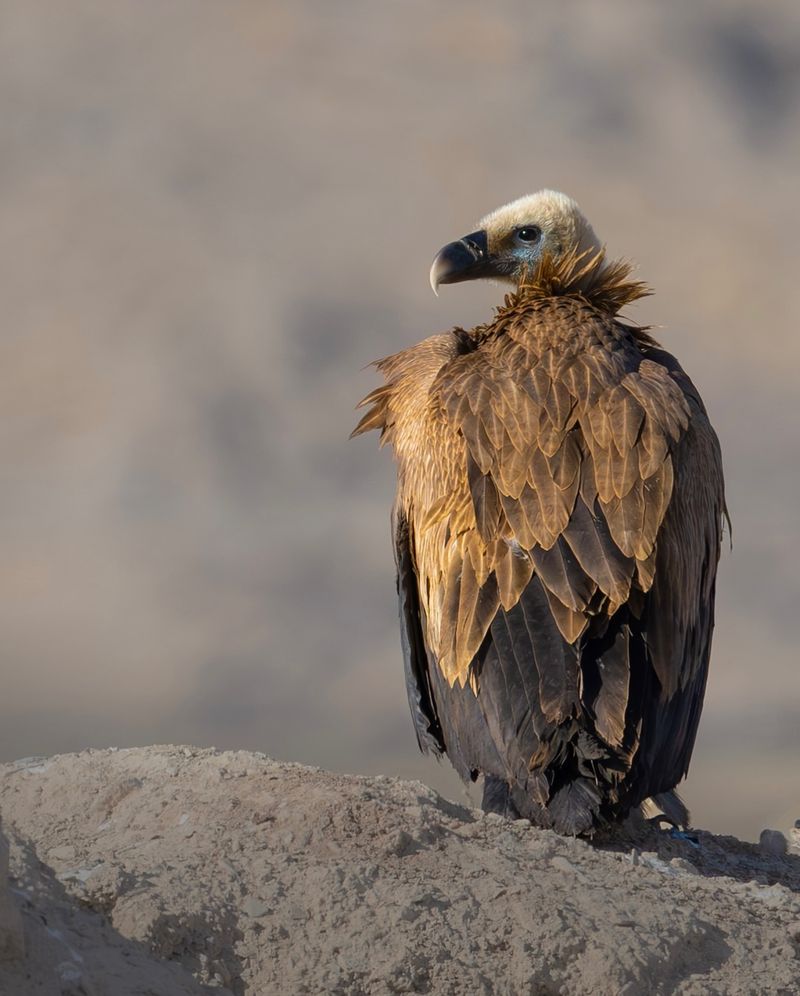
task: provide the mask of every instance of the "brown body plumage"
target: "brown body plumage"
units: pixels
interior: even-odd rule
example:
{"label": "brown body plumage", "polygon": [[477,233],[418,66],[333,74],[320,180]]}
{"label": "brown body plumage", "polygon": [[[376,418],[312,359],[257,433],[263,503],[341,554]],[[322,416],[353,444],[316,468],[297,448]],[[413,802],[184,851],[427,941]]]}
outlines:
{"label": "brown body plumage", "polygon": [[[421,748],[447,753],[463,777],[486,776],[484,804],[569,833],[584,833],[677,784],[687,769],[702,703],[713,624],[714,583],[725,507],[719,446],[693,383],[645,330],[619,320],[618,309],[646,292],[622,264],[607,264],[587,223],[588,245],[578,237],[547,245],[548,229],[520,227],[517,204],[512,231],[538,234],[543,251],[501,274],[520,282],[489,325],[437,335],[376,364],[387,382],[363,400],[368,409],[355,433],[378,427],[398,461],[398,492],[394,515],[398,585],[409,697]],[[502,238],[490,227],[475,252],[482,268]],[[434,265],[450,274],[466,267],[458,255]],[[489,216],[503,236],[504,217]]]}

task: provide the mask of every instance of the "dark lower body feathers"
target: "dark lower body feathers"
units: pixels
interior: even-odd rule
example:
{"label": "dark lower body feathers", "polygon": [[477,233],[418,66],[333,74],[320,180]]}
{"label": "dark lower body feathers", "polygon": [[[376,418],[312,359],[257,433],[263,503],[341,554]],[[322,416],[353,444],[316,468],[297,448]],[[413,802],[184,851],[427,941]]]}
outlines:
{"label": "dark lower body feathers", "polygon": [[700,709],[687,711],[686,701],[702,701],[702,682],[665,701],[647,650],[646,620],[635,617],[629,607],[622,608],[598,631],[569,646],[556,628],[543,587],[534,579],[512,610],[499,611],[474,662],[477,692],[468,686],[450,686],[432,661],[432,691],[446,752],[464,779],[484,776],[484,809],[515,818],[523,817],[567,835],[589,834],[606,823],[621,820],[647,798],[671,791],[686,771]]}

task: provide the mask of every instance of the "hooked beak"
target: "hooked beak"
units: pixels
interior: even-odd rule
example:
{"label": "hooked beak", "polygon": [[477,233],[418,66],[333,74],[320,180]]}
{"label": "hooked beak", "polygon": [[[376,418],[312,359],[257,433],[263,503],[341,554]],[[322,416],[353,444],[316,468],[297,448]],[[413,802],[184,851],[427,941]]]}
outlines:
{"label": "hooked beak", "polygon": [[443,284],[454,283],[494,275],[488,251],[487,236],[485,230],[479,230],[444,246],[435,257],[430,272],[430,283],[434,292],[438,297],[438,287]]}

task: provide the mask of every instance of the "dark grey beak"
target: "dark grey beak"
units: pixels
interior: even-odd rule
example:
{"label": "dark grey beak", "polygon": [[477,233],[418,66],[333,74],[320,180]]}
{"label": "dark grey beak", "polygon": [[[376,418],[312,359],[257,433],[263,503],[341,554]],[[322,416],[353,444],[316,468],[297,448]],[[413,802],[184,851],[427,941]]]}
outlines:
{"label": "dark grey beak", "polygon": [[434,260],[430,272],[430,282],[434,293],[438,295],[438,287],[443,284],[454,283],[492,275],[488,251],[486,232],[482,230],[470,234],[457,241],[447,244],[439,251]]}

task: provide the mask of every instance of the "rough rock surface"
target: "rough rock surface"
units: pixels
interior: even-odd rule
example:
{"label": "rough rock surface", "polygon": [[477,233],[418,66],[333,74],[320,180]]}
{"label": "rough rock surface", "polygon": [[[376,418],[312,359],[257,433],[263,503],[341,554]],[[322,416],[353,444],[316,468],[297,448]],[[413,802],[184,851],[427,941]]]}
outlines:
{"label": "rough rock surface", "polygon": [[[171,747],[85,752],[0,765],[0,808],[11,847],[11,899],[0,890],[0,993],[72,996],[207,993],[259,994],[536,994],[788,994],[800,992],[800,857],[760,852],[757,846],[698,832],[696,844],[639,822],[591,844],[482,814],[448,802],[420,783],[336,775],[255,754]],[[17,909],[21,913],[25,950],[21,951]]]}

